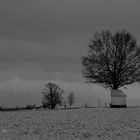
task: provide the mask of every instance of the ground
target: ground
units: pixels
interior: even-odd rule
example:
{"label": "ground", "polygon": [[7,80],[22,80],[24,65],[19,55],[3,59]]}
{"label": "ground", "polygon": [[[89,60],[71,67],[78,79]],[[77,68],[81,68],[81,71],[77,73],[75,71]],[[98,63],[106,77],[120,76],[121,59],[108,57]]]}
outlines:
{"label": "ground", "polygon": [[57,110],[53,110],[28,111],[6,112],[0,112],[0,140],[97,140],[123,140],[128,139],[136,140],[140,139],[140,108],[118,108],[120,109],[114,108],[86,108],[84,109],[79,109]]}

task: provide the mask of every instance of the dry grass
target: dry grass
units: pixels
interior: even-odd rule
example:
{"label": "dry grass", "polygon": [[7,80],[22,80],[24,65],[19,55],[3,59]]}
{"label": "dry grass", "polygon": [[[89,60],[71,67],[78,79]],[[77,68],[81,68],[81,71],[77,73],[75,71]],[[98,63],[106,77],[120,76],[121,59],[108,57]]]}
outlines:
{"label": "dry grass", "polygon": [[90,109],[77,109],[65,110],[49,111],[45,110],[39,111],[30,111],[8,112],[0,112],[0,140],[94,140],[98,139],[103,140],[105,139],[110,140],[114,139],[115,140],[121,140],[130,139],[134,140],[136,139],[140,139],[140,108],[113,109],[105,108],[107,109],[88,108]]}

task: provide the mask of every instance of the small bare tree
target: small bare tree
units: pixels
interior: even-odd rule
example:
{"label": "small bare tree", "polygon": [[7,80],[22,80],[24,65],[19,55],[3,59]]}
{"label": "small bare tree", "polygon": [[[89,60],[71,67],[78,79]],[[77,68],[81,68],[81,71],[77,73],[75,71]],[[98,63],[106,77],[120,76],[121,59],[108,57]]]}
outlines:
{"label": "small bare tree", "polygon": [[70,91],[68,97],[68,103],[71,109],[72,104],[73,105],[75,101],[75,96],[73,91]]}
{"label": "small bare tree", "polygon": [[140,46],[137,45],[137,42],[133,35],[126,31],[122,30],[123,31],[119,31],[114,34],[113,34],[109,31],[96,32],[88,47],[89,50],[87,56],[82,57],[82,62],[83,68],[82,72],[87,81],[88,82],[102,85],[106,88],[110,88],[116,90],[122,87],[136,82],[140,82]]}
{"label": "small bare tree", "polygon": [[43,94],[43,98],[42,103],[44,108],[46,108],[46,107],[51,109],[55,109],[55,108],[58,104],[61,105],[63,97],[62,99],[62,95],[64,92],[59,86],[53,83],[48,83],[45,87],[45,88],[42,93]]}

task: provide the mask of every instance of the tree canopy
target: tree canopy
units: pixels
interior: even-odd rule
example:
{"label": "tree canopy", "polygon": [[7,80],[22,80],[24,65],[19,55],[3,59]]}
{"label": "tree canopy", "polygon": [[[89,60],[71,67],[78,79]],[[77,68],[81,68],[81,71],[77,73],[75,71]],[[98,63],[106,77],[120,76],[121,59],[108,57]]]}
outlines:
{"label": "tree canopy", "polygon": [[43,95],[42,103],[45,109],[46,107],[51,109],[55,109],[55,108],[59,103],[59,106],[62,102],[62,95],[64,92],[59,86],[53,83],[48,83],[45,87],[42,93]]}
{"label": "tree canopy", "polygon": [[90,41],[88,48],[88,52],[87,56],[83,56],[82,59],[82,63],[83,67],[82,72],[87,82],[98,84],[103,86],[107,88],[117,89],[130,84],[140,81],[140,46],[137,45],[137,41],[132,34],[124,30],[118,31],[117,32],[113,34],[110,31],[106,30],[108,31],[103,30],[105,31],[97,32],[94,34],[94,38]]}

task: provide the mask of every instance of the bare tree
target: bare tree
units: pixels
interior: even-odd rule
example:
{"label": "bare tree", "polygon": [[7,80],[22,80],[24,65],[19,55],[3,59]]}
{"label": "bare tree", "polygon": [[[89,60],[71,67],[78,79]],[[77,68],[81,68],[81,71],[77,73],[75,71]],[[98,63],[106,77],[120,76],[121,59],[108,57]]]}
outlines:
{"label": "bare tree", "polygon": [[55,109],[58,104],[61,105],[62,101],[62,95],[64,92],[59,86],[53,83],[48,83],[45,87],[45,88],[42,93],[43,95],[42,103],[44,108],[46,108],[46,107],[51,109]]}
{"label": "bare tree", "polygon": [[88,104],[89,103],[85,102],[84,108],[88,108]]}
{"label": "bare tree", "polygon": [[70,91],[68,97],[68,103],[71,109],[72,104],[73,105],[75,101],[75,96],[73,91]]}
{"label": "bare tree", "polygon": [[87,81],[88,82],[102,85],[106,88],[110,88],[116,90],[127,85],[140,81],[140,48],[137,44],[137,42],[133,35],[126,31],[122,30],[123,31],[119,31],[114,34],[113,34],[109,31],[96,32],[88,47],[89,50],[87,56],[83,56],[82,58],[82,62],[83,68],[82,72]]}
{"label": "bare tree", "polygon": [[64,99],[63,104],[63,105],[66,110],[67,106],[67,101],[65,100]]}

